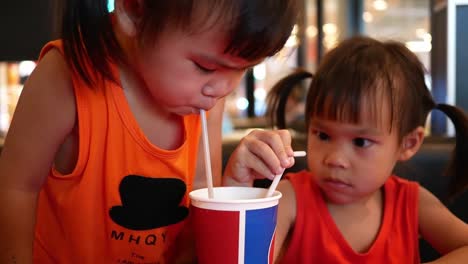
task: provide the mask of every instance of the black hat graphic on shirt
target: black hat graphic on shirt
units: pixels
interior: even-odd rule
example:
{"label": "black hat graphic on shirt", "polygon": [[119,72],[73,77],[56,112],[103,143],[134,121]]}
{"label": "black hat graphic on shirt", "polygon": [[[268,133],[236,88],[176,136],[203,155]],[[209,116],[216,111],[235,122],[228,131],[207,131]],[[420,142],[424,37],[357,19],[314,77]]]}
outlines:
{"label": "black hat graphic on shirt", "polygon": [[119,188],[122,205],[113,206],[109,211],[110,218],[117,224],[128,229],[135,230],[149,230],[177,223],[185,219],[188,214],[188,208],[184,206],[179,205],[186,191],[186,185],[182,180],[173,178],[152,178],[135,175],[128,175],[122,179]]}

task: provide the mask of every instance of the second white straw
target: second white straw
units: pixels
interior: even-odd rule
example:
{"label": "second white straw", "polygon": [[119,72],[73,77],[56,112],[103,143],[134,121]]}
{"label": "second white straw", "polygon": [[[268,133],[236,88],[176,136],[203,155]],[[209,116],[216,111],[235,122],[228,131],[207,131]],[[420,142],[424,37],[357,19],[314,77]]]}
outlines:
{"label": "second white straw", "polygon": [[[274,192],[276,189],[278,184],[281,179],[283,172],[284,174],[284,169],[282,173],[275,176],[267,192],[266,197],[270,197]],[[304,151],[294,151],[294,157],[302,157],[306,156],[306,152]]]}
{"label": "second white straw", "polygon": [[205,110],[201,109],[200,111],[202,126],[202,132],[204,151],[205,170],[206,176],[206,182],[208,190],[208,198],[212,199],[214,198],[213,183],[212,177],[211,160],[209,145],[208,136],[207,122]]}

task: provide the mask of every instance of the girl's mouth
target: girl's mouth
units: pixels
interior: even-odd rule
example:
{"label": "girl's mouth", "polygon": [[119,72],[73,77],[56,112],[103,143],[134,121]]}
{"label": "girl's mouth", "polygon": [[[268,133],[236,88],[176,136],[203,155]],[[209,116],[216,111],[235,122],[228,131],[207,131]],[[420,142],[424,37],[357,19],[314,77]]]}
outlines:
{"label": "girl's mouth", "polygon": [[330,189],[339,191],[342,190],[347,189],[351,187],[351,185],[339,180],[333,179],[325,179],[324,182],[325,186]]}

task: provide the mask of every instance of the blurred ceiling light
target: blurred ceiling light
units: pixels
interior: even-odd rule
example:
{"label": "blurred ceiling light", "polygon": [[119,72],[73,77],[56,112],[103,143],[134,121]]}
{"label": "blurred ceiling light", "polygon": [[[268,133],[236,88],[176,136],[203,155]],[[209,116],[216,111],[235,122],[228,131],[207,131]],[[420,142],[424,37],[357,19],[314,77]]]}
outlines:
{"label": "blurred ceiling light", "polygon": [[306,29],[306,34],[307,38],[315,38],[317,36],[318,32],[317,28],[314,26],[308,26]]}
{"label": "blurred ceiling light", "polygon": [[336,35],[327,35],[329,36],[324,36],[323,40],[323,44],[326,49],[329,50],[335,47],[338,43],[338,39]]}
{"label": "blurred ceiling light", "polygon": [[236,101],[236,106],[239,110],[243,110],[247,109],[247,108],[249,104],[248,100],[244,97],[239,97]]}
{"label": "blurred ceiling light", "polygon": [[289,48],[294,47],[298,45],[298,40],[296,36],[295,35],[291,35],[286,42],[284,46]]}
{"label": "blurred ceiling light", "polygon": [[414,31],[416,32],[416,36],[420,38],[422,38],[423,35],[427,33],[427,31],[423,28],[418,28]]}
{"label": "blurred ceiling light", "polygon": [[298,32],[298,28],[297,24],[295,24],[292,29],[291,33],[284,46],[289,48],[294,47],[298,45],[298,40],[297,36]]}
{"label": "blurred ceiling light", "polygon": [[337,33],[337,26],[333,23],[327,23],[323,25],[323,32],[328,35],[333,35]]}
{"label": "blurred ceiling light", "polygon": [[263,88],[256,88],[254,92],[254,97],[258,100],[264,101],[266,97],[267,93],[265,89]]}
{"label": "blurred ceiling light", "polygon": [[405,44],[407,48],[416,53],[421,53],[430,52],[432,48],[432,46],[430,42],[425,41],[421,41],[417,40],[419,41],[407,41]]}
{"label": "blurred ceiling light", "polygon": [[18,66],[18,72],[20,76],[21,77],[25,77],[31,75],[32,72],[36,66],[36,63],[33,61],[21,61]]}
{"label": "blurred ceiling light", "polygon": [[253,67],[253,75],[256,80],[264,80],[266,76],[266,67],[264,62]]}
{"label": "blurred ceiling light", "polygon": [[114,0],[109,0],[108,3],[107,7],[109,12],[112,12],[114,9]]}
{"label": "blurred ceiling light", "polygon": [[372,13],[366,11],[366,12],[363,13],[362,17],[365,23],[370,23],[372,22],[374,18]]}
{"label": "blurred ceiling light", "polygon": [[374,9],[380,11],[386,10],[388,8],[388,4],[387,1],[383,0],[374,0],[373,5]]}
{"label": "blurred ceiling light", "polygon": [[432,35],[430,33],[426,33],[426,35],[425,33],[423,37],[422,37],[425,42],[431,42],[432,40]]}
{"label": "blurred ceiling light", "polygon": [[298,31],[298,27],[296,23],[293,27],[291,34],[293,35],[297,35]]}
{"label": "blurred ceiling light", "polygon": [[427,42],[431,42],[432,41],[432,37],[430,33],[428,33],[426,29],[422,28],[418,28],[417,30],[416,28],[416,36],[421,39],[422,39]]}

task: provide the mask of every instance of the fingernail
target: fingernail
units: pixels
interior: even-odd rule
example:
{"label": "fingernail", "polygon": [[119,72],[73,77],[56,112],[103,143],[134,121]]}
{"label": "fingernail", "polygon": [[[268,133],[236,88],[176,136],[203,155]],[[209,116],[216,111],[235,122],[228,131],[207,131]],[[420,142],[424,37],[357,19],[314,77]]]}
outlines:
{"label": "fingernail", "polygon": [[282,163],[286,166],[287,166],[291,165],[294,159],[293,157],[289,157],[285,159],[285,161],[284,159]]}
{"label": "fingernail", "polygon": [[285,168],[279,167],[281,168],[277,168],[275,171],[276,175],[281,174],[282,174],[282,173],[284,169]]}

